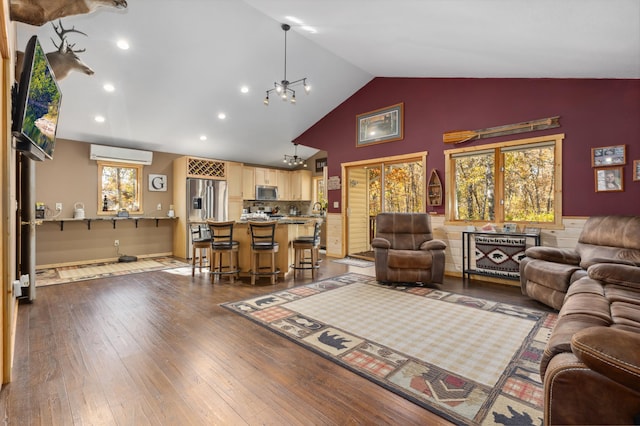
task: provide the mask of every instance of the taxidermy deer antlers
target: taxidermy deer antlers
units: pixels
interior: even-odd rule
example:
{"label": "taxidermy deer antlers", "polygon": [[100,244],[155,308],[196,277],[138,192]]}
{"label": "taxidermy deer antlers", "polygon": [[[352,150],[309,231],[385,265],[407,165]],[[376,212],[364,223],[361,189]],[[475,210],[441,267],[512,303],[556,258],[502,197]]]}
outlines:
{"label": "taxidermy deer antlers", "polygon": [[33,25],[40,26],[47,22],[68,16],[82,14],[91,13],[100,7],[127,8],[127,0],[10,0],[10,16],[11,20]]}
{"label": "taxidermy deer antlers", "polygon": [[[57,50],[46,54],[47,60],[49,61],[57,81],[59,81],[68,76],[71,71],[77,71],[89,75],[93,75],[94,71],[88,66],[80,60],[80,58],[75,54],[83,52],[87,49],[80,49],[74,50],[75,43],[70,45],[66,38],[66,34],[71,33],[78,33],[86,36],[86,34],[72,27],[71,29],[64,29],[60,19],[58,27],[52,22],[54,30],[60,39],[59,45],[52,39],[52,41]],[[20,75],[22,69],[23,59],[23,52],[18,52],[16,71],[16,75]]]}

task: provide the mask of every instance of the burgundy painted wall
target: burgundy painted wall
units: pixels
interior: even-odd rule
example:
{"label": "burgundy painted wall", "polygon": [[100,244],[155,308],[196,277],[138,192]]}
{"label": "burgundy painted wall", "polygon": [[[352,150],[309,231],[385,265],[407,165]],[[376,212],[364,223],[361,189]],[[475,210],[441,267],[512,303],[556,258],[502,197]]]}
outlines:
{"label": "burgundy painted wall", "polygon": [[[640,181],[633,181],[632,161],[640,159],[640,80],[546,79],[431,79],[409,78],[375,78],[296,139],[295,143],[328,151],[328,176],[341,176],[341,163],[428,150],[428,173],[435,167],[444,181],[444,150],[561,133],[565,134],[563,145],[563,216],[588,216],[606,214],[640,214]],[[404,101],[404,140],[355,148],[356,115],[395,104]],[[624,192],[595,192],[594,171],[591,165],[591,147],[627,144],[627,163],[624,167]],[[509,124],[560,115],[560,127],[546,130],[492,138],[455,145],[442,143],[442,133],[453,130],[472,130]],[[332,207],[334,201],[340,201],[340,190],[329,191],[329,212],[340,212]],[[445,212],[443,207],[435,210],[440,213]]]}

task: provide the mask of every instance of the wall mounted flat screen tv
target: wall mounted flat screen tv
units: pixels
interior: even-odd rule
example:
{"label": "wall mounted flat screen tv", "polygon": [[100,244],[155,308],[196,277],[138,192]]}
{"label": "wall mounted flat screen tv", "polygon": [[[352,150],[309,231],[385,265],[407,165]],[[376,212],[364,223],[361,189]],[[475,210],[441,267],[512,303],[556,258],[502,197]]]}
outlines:
{"label": "wall mounted flat screen tv", "polygon": [[46,158],[52,159],[54,150],[62,94],[46,56],[36,36],[32,36],[24,52],[23,68],[18,85],[18,89],[14,100],[12,132],[17,141],[16,148],[32,159],[42,161]]}

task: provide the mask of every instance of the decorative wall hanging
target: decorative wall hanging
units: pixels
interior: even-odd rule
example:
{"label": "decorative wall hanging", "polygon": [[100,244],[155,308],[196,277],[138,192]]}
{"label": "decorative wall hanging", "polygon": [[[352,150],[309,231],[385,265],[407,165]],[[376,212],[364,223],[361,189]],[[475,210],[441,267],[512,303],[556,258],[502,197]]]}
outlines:
{"label": "decorative wall hanging", "polygon": [[442,206],[442,185],[436,169],[432,169],[427,185],[428,197],[427,201],[430,206]]}
{"label": "decorative wall hanging", "polygon": [[148,189],[152,192],[167,192],[167,176],[165,175],[153,174],[149,174],[148,178],[149,182]]}
{"label": "decorative wall hanging", "polygon": [[[55,75],[56,81],[59,81],[67,77],[73,70],[88,75],[93,75],[94,71],[90,67],[80,60],[80,58],[75,54],[83,52],[87,49],[78,49],[74,50],[75,44],[69,44],[67,37],[67,33],[78,33],[86,36],[86,34],[72,27],[71,29],[64,29],[60,20],[58,27],[53,22],[52,25],[56,34],[60,40],[60,44],[53,43],[57,50],[46,54],[47,59]],[[16,65],[16,75],[20,77],[23,65],[24,52],[18,51]]]}
{"label": "decorative wall hanging", "polygon": [[356,147],[360,147],[368,145],[399,140],[403,139],[403,126],[404,122],[403,115],[403,103],[357,115],[356,140]]}
{"label": "decorative wall hanging", "polygon": [[610,146],[594,148],[591,149],[592,157],[592,167],[598,167],[618,165],[622,165],[626,164],[626,145],[616,145],[614,146]]}
{"label": "decorative wall hanging", "polygon": [[595,180],[595,192],[617,192],[624,191],[623,171],[623,167],[618,167],[594,168]]}
{"label": "decorative wall hanging", "polygon": [[443,142],[456,144],[474,140],[500,136],[540,130],[558,127],[560,126],[559,120],[560,116],[551,117],[512,124],[476,130],[460,130],[450,131],[443,133]]}
{"label": "decorative wall hanging", "polygon": [[328,178],[327,183],[327,190],[340,190],[341,188],[341,184],[340,177],[338,176],[332,176]]}
{"label": "decorative wall hanging", "polygon": [[636,181],[640,181],[640,160],[634,160],[633,165],[633,180]]}
{"label": "decorative wall hanging", "polygon": [[324,158],[316,159],[315,162],[315,171],[318,172],[322,172],[325,166],[327,166],[327,159],[326,157]]}
{"label": "decorative wall hanging", "polygon": [[108,7],[122,9],[127,7],[127,0],[10,0],[9,8],[11,20],[37,26],[41,26],[47,22],[67,16],[91,13],[100,7]]}

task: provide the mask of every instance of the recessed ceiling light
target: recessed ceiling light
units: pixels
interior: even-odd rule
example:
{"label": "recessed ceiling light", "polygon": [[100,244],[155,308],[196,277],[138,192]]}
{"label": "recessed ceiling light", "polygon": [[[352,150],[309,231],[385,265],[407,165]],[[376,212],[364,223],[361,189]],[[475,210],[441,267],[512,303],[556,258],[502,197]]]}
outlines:
{"label": "recessed ceiling light", "polygon": [[245,86],[242,86],[240,90],[242,92],[240,93],[245,93],[245,94],[249,92],[249,87]]}
{"label": "recessed ceiling light", "polygon": [[207,140],[207,136],[205,135],[201,135],[200,138],[201,141],[203,141]]}
{"label": "recessed ceiling light", "polygon": [[221,119],[221,120],[226,118],[226,114],[221,112],[221,113],[218,114],[218,118]]}
{"label": "recessed ceiling light", "polygon": [[303,21],[298,18],[297,18],[293,16],[286,16],[285,19],[289,20],[289,21],[299,25],[304,23],[303,22]]}
{"label": "recessed ceiling light", "polygon": [[120,49],[124,50],[128,50],[130,47],[129,43],[125,40],[123,39],[121,39],[117,41],[117,45]]}
{"label": "recessed ceiling light", "polygon": [[112,92],[115,91],[115,87],[111,84],[109,83],[105,83],[103,86],[104,90],[108,92]]}
{"label": "recessed ceiling light", "polygon": [[94,117],[94,120],[99,123],[101,123],[105,122],[105,117],[100,115],[98,115]]}

